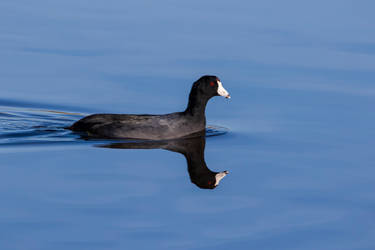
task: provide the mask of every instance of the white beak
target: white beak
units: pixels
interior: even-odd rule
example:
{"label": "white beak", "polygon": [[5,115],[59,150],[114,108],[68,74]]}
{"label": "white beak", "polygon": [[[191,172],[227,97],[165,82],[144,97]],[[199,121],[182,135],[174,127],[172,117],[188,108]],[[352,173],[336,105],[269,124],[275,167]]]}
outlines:
{"label": "white beak", "polygon": [[230,172],[226,171],[222,171],[224,172],[220,172],[215,175],[216,183],[215,181],[215,186],[219,185],[219,182]]}
{"label": "white beak", "polygon": [[221,82],[222,81],[217,81],[218,85],[218,87],[217,91],[218,95],[223,96],[226,98],[231,98],[229,94],[224,88]]}

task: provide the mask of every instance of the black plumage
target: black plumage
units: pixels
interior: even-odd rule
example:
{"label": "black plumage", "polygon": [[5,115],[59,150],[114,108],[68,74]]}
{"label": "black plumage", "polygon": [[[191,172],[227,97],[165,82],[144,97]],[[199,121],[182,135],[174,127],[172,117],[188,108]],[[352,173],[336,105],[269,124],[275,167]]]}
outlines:
{"label": "black plumage", "polygon": [[203,76],[194,83],[191,90],[187,107],[185,111],[161,115],[147,115],[125,114],[96,114],[87,116],[76,122],[68,129],[79,132],[87,132],[89,135],[102,138],[121,138],[144,139],[157,140],[187,137],[205,130],[206,123],[205,110],[208,100],[214,96],[223,95],[229,99],[229,95],[223,88],[219,79],[215,76]]}

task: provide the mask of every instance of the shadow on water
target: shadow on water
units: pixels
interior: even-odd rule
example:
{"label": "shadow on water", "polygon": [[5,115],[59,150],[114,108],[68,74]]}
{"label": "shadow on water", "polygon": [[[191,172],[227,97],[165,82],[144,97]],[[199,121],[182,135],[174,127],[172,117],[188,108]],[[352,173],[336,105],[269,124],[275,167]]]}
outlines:
{"label": "shadow on water", "polygon": [[154,141],[127,140],[123,139],[115,140],[110,140],[91,137],[73,132],[64,128],[81,118],[84,114],[33,108],[0,106],[0,148],[15,147],[16,151],[18,146],[26,146],[30,147],[39,145],[74,144],[84,143],[92,145],[96,147],[118,149],[163,149],[179,153],[185,156],[187,162],[189,175],[192,183],[196,184],[198,187],[206,189],[213,189],[218,186],[219,182],[227,175],[228,171],[214,172],[207,167],[204,157],[204,153],[206,141],[206,137],[219,136],[228,132],[227,128],[215,126],[208,126],[204,132],[192,138],[185,138],[176,140]]}
{"label": "shadow on water", "polygon": [[100,147],[112,148],[121,149],[163,149],[183,154],[185,157],[187,162],[189,175],[192,183],[196,184],[198,187],[206,189],[212,189],[218,186],[219,182],[228,174],[228,171],[214,172],[210,170],[207,166],[205,162],[204,156],[205,144],[206,140],[205,136],[199,136],[199,137],[174,140],[162,141],[148,141],[138,142],[116,143],[107,144],[97,146]]}

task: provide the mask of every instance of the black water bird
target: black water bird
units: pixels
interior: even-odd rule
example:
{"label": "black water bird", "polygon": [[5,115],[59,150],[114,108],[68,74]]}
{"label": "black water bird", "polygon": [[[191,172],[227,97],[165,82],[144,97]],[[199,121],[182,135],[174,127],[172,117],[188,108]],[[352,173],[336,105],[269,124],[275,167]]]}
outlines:
{"label": "black water bird", "polygon": [[195,134],[204,131],[206,126],[205,110],[208,100],[215,96],[223,96],[230,99],[229,93],[224,89],[220,80],[215,76],[203,76],[194,83],[190,92],[188,104],[185,111],[161,115],[156,115],[116,114],[95,114],[87,116],[76,122],[71,126],[67,128],[73,131],[84,132],[98,138],[128,138],[139,139],[160,140],[186,137],[190,137]]}

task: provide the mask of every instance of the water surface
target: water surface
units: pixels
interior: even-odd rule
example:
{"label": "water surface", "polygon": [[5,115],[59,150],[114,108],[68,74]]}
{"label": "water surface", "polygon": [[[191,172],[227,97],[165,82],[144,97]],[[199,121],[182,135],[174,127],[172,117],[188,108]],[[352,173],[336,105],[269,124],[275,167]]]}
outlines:
{"label": "water surface", "polygon": [[[282,1],[185,2],[119,1],[104,2],[100,1],[29,2],[21,0],[0,2],[0,36],[0,200],[0,245],[5,249],[293,249],[374,249],[375,164],[374,149],[375,60],[374,5],[371,1],[316,1],[309,3],[294,0]],[[207,106],[207,120],[225,134],[205,138],[204,162],[210,170],[216,172],[228,170],[228,174],[215,189],[202,189],[191,182],[186,156],[164,148],[165,144],[139,148],[116,149],[100,146],[121,142],[86,140],[62,128],[87,114],[107,112],[112,113],[164,113],[180,111],[185,108],[191,84],[203,74],[216,74],[233,98],[229,101],[216,97]]]}

